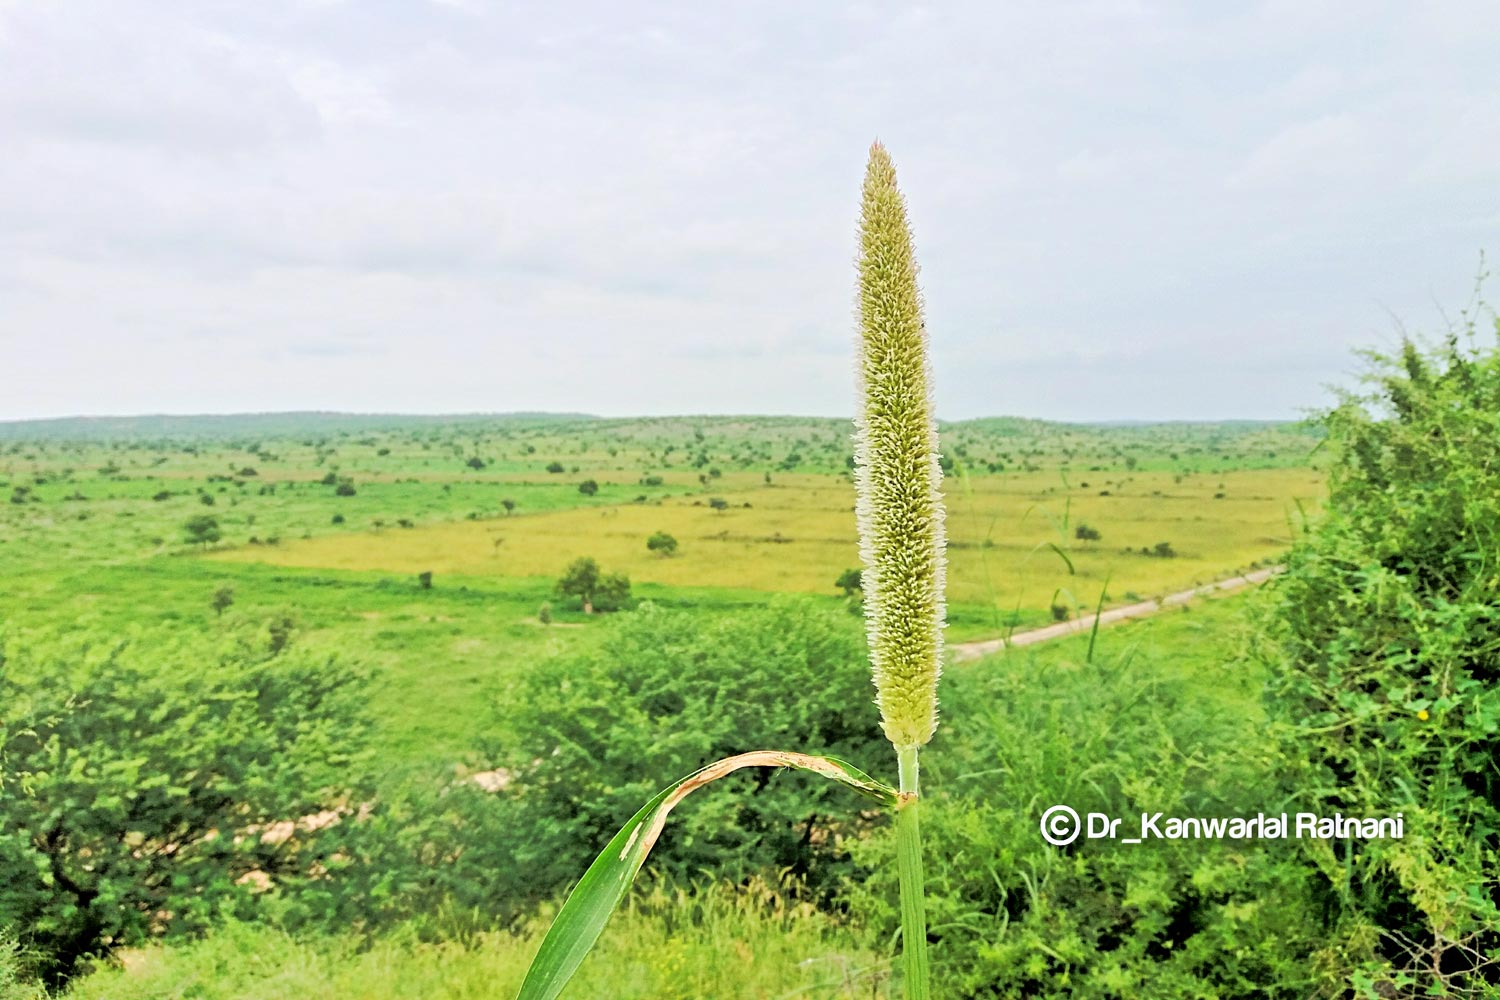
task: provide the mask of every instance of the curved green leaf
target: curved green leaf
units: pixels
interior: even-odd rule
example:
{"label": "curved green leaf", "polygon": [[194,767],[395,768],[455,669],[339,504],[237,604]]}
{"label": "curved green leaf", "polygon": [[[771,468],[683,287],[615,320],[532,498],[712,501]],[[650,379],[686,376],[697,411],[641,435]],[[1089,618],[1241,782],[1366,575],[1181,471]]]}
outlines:
{"label": "curved green leaf", "polygon": [[740,768],[757,766],[790,767],[821,774],[892,807],[898,802],[898,792],[837,758],[778,751],[754,751],[714,762],[656,794],[614,837],[587,870],[562,907],[542,943],[517,996],[517,1000],[554,1000],[575,972],[597,940],[611,914],[620,903],[662,831],[670,811],[691,792]]}

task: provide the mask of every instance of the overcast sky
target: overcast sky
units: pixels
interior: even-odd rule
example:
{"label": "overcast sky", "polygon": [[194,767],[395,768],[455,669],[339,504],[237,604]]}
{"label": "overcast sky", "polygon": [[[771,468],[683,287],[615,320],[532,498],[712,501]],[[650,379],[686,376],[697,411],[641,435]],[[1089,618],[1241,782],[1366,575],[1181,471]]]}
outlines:
{"label": "overcast sky", "polygon": [[1399,326],[1434,333],[1470,301],[1481,249],[1500,255],[1500,8],[1494,0],[1220,3],[1107,0],[907,5],[840,2],[557,2],[0,0],[0,419],[67,415],[320,409],[393,412],[564,410],[605,414],[770,413],[846,415],[852,406],[853,264],[859,185],[870,140],[889,145],[912,215],[943,418],[1009,414],[1057,419],[1294,418],[1357,369],[1350,348],[1391,344]]}

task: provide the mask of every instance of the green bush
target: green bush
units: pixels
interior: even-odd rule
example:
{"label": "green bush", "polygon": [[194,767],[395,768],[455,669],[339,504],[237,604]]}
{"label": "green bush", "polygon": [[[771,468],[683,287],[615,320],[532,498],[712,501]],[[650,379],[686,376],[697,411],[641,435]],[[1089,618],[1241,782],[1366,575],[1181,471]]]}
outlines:
{"label": "green bush", "polygon": [[[519,892],[544,897],[571,883],[615,832],[663,785],[713,760],[745,751],[796,746],[805,752],[828,753],[870,766],[888,756],[876,720],[863,640],[849,619],[800,600],[777,597],[767,608],[713,620],[649,605],[610,625],[597,647],[559,659],[527,673],[501,704],[502,725],[517,736],[495,752],[514,776],[514,817],[507,835]],[[674,875],[692,879],[705,870],[734,880],[762,870],[788,871],[818,889],[846,867],[848,840],[866,829],[859,802],[839,787],[789,771],[756,769],[729,777],[711,790],[692,797],[676,811],[649,864]]]}
{"label": "green bush", "polygon": [[1303,809],[1363,816],[1405,815],[1404,839],[1313,842],[1302,860],[1328,911],[1323,964],[1344,974],[1367,995],[1395,995],[1415,978],[1424,990],[1440,973],[1448,990],[1497,988],[1500,972],[1500,768],[1500,428],[1500,354],[1474,346],[1472,323],[1467,337],[1451,336],[1436,350],[1405,342],[1395,357],[1371,353],[1366,393],[1350,394],[1324,418],[1333,455],[1327,512],[1301,536],[1276,587],[1266,659],[1272,669],[1267,708],[1280,725]]}
{"label": "green bush", "polygon": [[217,649],[174,644],[166,638],[150,643],[86,636],[52,644],[10,642],[3,650],[0,701],[6,710],[0,734],[0,927],[11,926],[40,957],[43,970],[53,981],[67,975],[81,958],[156,934],[197,930],[221,913],[245,911],[257,886],[241,878],[259,871],[275,883],[293,884],[330,859],[321,837],[301,830],[285,841],[267,842],[258,831],[352,801],[348,781],[363,729],[362,675],[335,663],[291,652],[279,656],[241,641]]}
{"label": "green bush", "polygon": [[[1306,961],[1318,941],[1300,871],[1284,842],[1151,839],[1138,845],[1085,837],[1059,848],[1041,838],[1038,819],[1051,805],[1122,818],[1121,838],[1139,826],[1141,812],[1180,816],[1234,816],[1279,811],[1284,794],[1264,781],[1275,751],[1255,710],[1256,686],[1226,671],[1233,621],[1216,611],[1200,632],[1193,621],[1157,621],[1111,633],[1092,663],[1083,660],[1085,641],[1052,644],[950,672],[945,676],[944,719],[924,771],[924,859],[935,994],[953,998],[1308,997],[1315,981]],[[898,928],[893,838],[881,835],[858,846],[855,855],[867,873],[850,886],[850,903],[873,944],[889,940]],[[1178,637],[1161,652],[1141,651],[1135,629],[1174,630]],[[1177,673],[1185,655],[1202,657]]]}
{"label": "green bush", "polygon": [[47,991],[31,974],[30,963],[23,947],[12,936],[0,936],[0,1000],[47,1000]]}
{"label": "green bush", "polygon": [[623,574],[601,572],[596,560],[590,557],[580,557],[568,566],[556,585],[556,591],[561,596],[573,596],[579,599],[581,608],[585,613],[618,611],[624,608],[630,600],[630,580]]}

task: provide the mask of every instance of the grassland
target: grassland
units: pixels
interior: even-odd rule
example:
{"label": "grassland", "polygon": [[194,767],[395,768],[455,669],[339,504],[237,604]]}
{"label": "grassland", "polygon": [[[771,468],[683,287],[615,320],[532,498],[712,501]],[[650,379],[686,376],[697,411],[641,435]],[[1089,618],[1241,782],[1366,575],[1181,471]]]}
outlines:
{"label": "grassland", "polygon": [[[683,418],[624,421],[577,418],[412,418],[275,415],[237,418],[176,418],[0,425],[0,621],[6,629],[253,630],[282,617],[295,621],[299,642],[369,663],[381,673],[374,700],[390,769],[453,763],[473,744],[488,686],[586,638],[592,619],[554,597],[552,584],[566,563],[583,554],[632,577],[635,597],[714,614],[761,602],[770,591],[806,592],[841,605],[835,579],[857,561],[847,425],[844,421],[785,418]],[[1321,478],[1309,457],[1318,442],[1298,428],[1274,425],[1075,427],[1015,419],[944,425],[951,558],[950,637],[962,641],[1052,619],[1051,605],[1091,609],[1107,585],[1111,603],[1153,596],[1275,560],[1289,540],[1289,519],[1321,491]],[[188,542],[183,524],[200,514],[214,517],[222,538],[204,546]],[[670,559],[646,551],[645,538],[658,530],[675,535],[681,547]],[[220,615],[210,608],[211,595],[228,585],[234,603]],[[555,626],[537,621],[538,606],[552,600]],[[1164,541],[1176,554],[1169,559],[1142,553]],[[1097,542],[1075,538],[1080,523],[1099,531]],[[422,571],[436,574],[429,590],[416,581]]]}
{"label": "grassland", "polygon": [[[715,618],[792,591],[848,613],[851,630],[860,609],[834,583],[857,559],[847,422],[788,418],[686,418],[619,421],[576,417],[414,418],[279,415],[248,418],[163,418],[0,427],[0,638],[70,632],[151,643],[201,635],[252,643],[289,624],[298,647],[370,666],[376,788],[393,796],[488,764],[479,748],[509,737],[494,708],[500,690],[558,657],[589,646],[602,619],[555,595],[555,579],[572,558],[587,555],[632,578],[634,597]],[[950,540],[950,637],[980,638],[1106,604],[1151,597],[1279,559],[1298,513],[1322,493],[1315,437],[1296,427],[1272,425],[1068,426],[995,419],[942,427]],[[521,975],[540,924],[503,935],[426,922],[380,937],[289,938],[267,923],[231,924],[195,945],[153,946],[76,983],[76,997],[354,995],[376,997],[493,995]],[[824,915],[745,906],[714,890],[678,904],[639,908],[616,926],[571,996],[881,996],[889,961],[861,930]],[[1117,677],[1198,691],[1195,720],[1206,705],[1253,704],[1254,680],[1223,674],[1228,602],[1109,632],[1099,652]],[[985,687],[986,662],[954,668],[953,692],[976,686],[970,712],[950,712],[930,760],[932,789],[967,796],[994,766],[984,733],[1003,722],[1051,732],[1057,720]],[[1081,643],[1069,640],[1025,656],[1025,663],[1096,690],[1080,672]],[[680,542],[670,558],[647,551],[645,538],[664,530]],[[186,525],[211,516],[217,537],[193,542]],[[550,626],[537,612],[551,602]]]}
{"label": "grassland", "polygon": [[[963,827],[961,802],[1002,798],[1012,786],[1081,803],[1109,784],[1125,753],[1141,753],[1112,739],[1116,710],[1147,705],[1159,721],[1158,739],[1183,741],[1169,752],[1180,783],[1209,783],[1219,771],[1205,766],[1206,734],[1218,731],[1217,741],[1248,745],[1263,727],[1258,698],[1262,677],[1234,657],[1246,596],[1238,593],[1109,630],[1089,664],[1087,637],[1075,637],[956,667],[945,680],[952,706],[933,746],[928,775],[939,834],[956,822],[957,830],[983,846],[992,830]],[[508,996],[516,989],[548,920],[546,911],[512,934],[465,930],[462,914],[450,914],[370,940],[354,933],[300,940],[268,924],[229,923],[200,941],[131,949],[76,982],[65,996],[79,1000],[121,1000],[189,996],[210,1000],[298,1000],[315,995],[375,999]],[[659,884],[640,894],[612,923],[564,997],[656,998],[893,997],[892,960],[847,923],[755,886],[751,892],[707,883],[691,891]],[[981,938],[987,950],[1019,947],[1029,933],[993,913],[964,910],[945,897],[946,934]],[[954,892],[963,865],[1016,864],[985,852],[979,859],[932,857],[933,891]],[[1027,865],[1045,862],[1028,813],[1014,824],[1023,829],[1005,849],[1021,852]],[[1046,676],[1053,689],[1046,699],[1015,700],[992,695]],[[1124,846],[1107,849],[1103,857],[1136,868],[1143,863]],[[1015,753],[997,761],[991,752],[998,733],[1015,746]],[[1222,863],[1231,869],[1244,863],[1236,846]],[[1165,788],[1147,782],[1139,794],[1165,796]],[[1144,891],[1132,888],[1134,905],[1143,907]]]}
{"label": "grassland", "polygon": [[[409,530],[343,533],[267,546],[242,546],[209,554],[215,561],[469,577],[555,577],[565,563],[585,554],[644,583],[828,594],[841,570],[858,564],[852,486],[839,476],[785,475],[766,485],[760,477],[741,474],[716,479],[712,494],[727,505],[715,510],[699,492],[635,503],[425,525]],[[1044,611],[1059,589],[1092,606],[1107,578],[1117,601],[1129,594],[1158,595],[1272,560],[1289,542],[1292,505],[1315,497],[1321,481],[1304,469],[1221,472],[1212,477],[1153,472],[1100,476],[1071,483],[1056,471],[968,477],[949,496],[950,601],[974,609]],[[660,530],[675,536],[681,546],[668,558],[647,551],[646,538]],[[1074,534],[1079,523],[1095,528],[1102,538],[1080,543]],[[1176,555],[1165,559],[1151,553],[1164,540]]]}

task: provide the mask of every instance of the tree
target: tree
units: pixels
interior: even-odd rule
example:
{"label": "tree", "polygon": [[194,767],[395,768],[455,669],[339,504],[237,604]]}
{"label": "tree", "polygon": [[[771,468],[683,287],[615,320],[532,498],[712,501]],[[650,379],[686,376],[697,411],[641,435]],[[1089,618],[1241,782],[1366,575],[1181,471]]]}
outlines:
{"label": "tree", "polygon": [[675,553],[678,547],[678,541],[671,535],[661,531],[657,531],[649,537],[646,544],[649,551],[660,554],[665,557],[669,557]]}
{"label": "tree", "polygon": [[599,489],[598,483],[592,479],[582,481],[578,486],[578,492],[586,496],[593,496],[597,494]]}
{"label": "tree", "polygon": [[545,466],[548,473],[559,474],[565,472],[565,467],[560,462],[554,461]]}
{"label": "tree", "polygon": [[1101,533],[1096,529],[1084,523],[1079,523],[1075,529],[1075,538],[1084,541],[1099,541],[1102,537]]}
{"label": "tree", "polygon": [[515,500],[510,498],[501,499],[501,505],[508,516],[511,514],[517,505]]}
{"label": "tree", "polygon": [[231,585],[225,584],[217,588],[214,592],[211,599],[211,606],[218,616],[222,616],[223,612],[234,604],[234,590]]}
{"label": "tree", "polygon": [[476,470],[480,470],[484,469],[486,464],[483,459],[476,455],[468,459],[466,463],[467,467]]}
{"label": "tree", "polygon": [[335,490],[335,495],[342,497],[352,496],[356,495],[356,489],[352,480],[345,479],[337,483]]}
{"label": "tree", "polygon": [[69,974],[81,958],[141,942],[155,930],[178,933],[200,930],[220,915],[249,917],[256,909],[245,875],[258,871],[283,890],[313,883],[313,872],[335,866],[333,836],[304,830],[276,842],[264,833],[272,824],[316,813],[340,801],[362,801],[369,789],[349,787],[350,775],[365,757],[364,677],[325,656],[276,655],[246,645],[177,647],[87,636],[72,646],[6,647],[12,668],[0,683],[0,704],[7,706],[0,735],[0,912],[21,931],[54,983]]}
{"label": "tree", "polygon": [[573,596],[579,598],[584,612],[589,615],[597,611],[609,611],[618,610],[628,601],[630,594],[629,578],[621,574],[602,574],[596,561],[590,557],[582,557],[571,563],[555,587],[561,596]]}
{"label": "tree", "polygon": [[209,544],[219,541],[222,536],[217,519],[211,515],[205,514],[192,517],[184,525],[186,540],[190,543],[199,544],[205,547]]}
{"label": "tree", "polygon": [[719,497],[714,497],[709,499],[709,506],[715,511],[724,511],[728,509],[729,505],[726,499]]}
{"label": "tree", "polygon": [[417,575],[419,588],[424,590],[431,589],[433,575],[431,571],[423,571]]}
{"label": "tree", "polygon": [[844,570],[835,583],[835,586],[843,590],[846,598],[852,598],[857,593],[862,593],[862,570],[858,568],[853,568]]}

